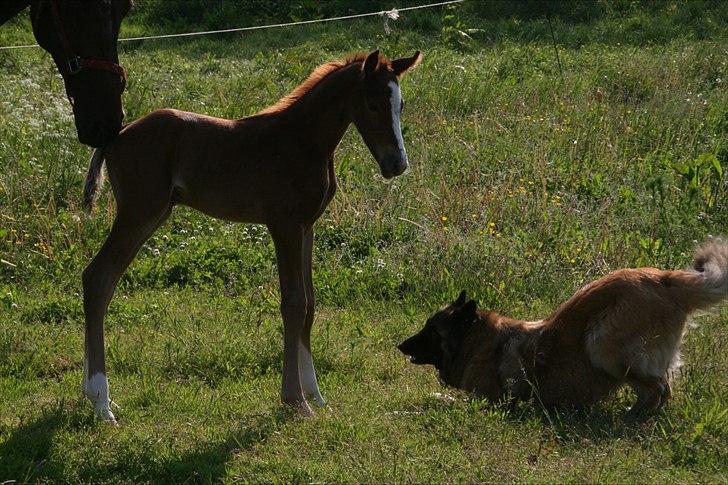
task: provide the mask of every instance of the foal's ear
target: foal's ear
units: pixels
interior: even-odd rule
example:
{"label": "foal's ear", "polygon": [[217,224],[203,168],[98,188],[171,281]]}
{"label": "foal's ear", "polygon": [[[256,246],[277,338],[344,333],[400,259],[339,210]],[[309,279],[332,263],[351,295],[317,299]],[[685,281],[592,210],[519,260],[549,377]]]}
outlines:
{"label": "foal's ear", "polygon": [[423,57],[421,51],[417,51],[412,57],[407,57],[394,60],[391,63],[393,72],[398,78],[402,76],[405,72],[418,66],[422,60]]}
{"label": "foal's ear", "polygon": [[367,56],[363,64],[362,68],[365,78],[375,73],[379,64],[379,50],[375,50]]}

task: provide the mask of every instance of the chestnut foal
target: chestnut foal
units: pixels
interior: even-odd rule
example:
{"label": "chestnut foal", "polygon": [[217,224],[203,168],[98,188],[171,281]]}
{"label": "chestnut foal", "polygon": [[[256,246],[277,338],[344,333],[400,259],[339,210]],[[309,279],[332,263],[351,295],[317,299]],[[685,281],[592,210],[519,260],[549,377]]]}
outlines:
{"label": "chestnut foal", "polygon": [[408,163],[400,127],[400,116],[403,106],[398,80],[421,61],[420,51],[411,57],[389,61],[376,50],[319,66],[303,84],[270,108],[248,118],[230,120],[168,109],[156,111],[126,126],[111,144],[94,152],[85,185],[84,204],[92,207],[102,182],[102,166],[105,160],[117,207],[116,219],[102,248],[83,272],[84,309],[86,322],[83,391],[93,403],[98,416],[113,423],[105,365],[103,321],[116,284],[144,242],[166,220],[175,204],[184,204],[213,217],[233,221],[266,224],[275,244],[281,294],[280,309],[284,324],[284,355],[281,400],[297,408],[303,415],[313,414],[304,396],[309,395],[321,406],[326,405],[319,391],[310,349],[310,333],[314,315],[314,300],[311,267],[314,223],[329,204],[337,188],[332,154],[352,121],[387,179],[404,173]]}

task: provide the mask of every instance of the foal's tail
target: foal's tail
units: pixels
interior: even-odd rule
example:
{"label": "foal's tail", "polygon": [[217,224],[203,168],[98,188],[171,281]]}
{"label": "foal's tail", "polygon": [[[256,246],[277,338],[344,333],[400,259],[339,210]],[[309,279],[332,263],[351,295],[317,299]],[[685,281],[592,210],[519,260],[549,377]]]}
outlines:
{"label": "foal's tail", "polygon": [[102,169],[104,161],[104,156],[105,148],[101,147],[95,149],[91,158],[88,173],[85,182],[84,188],[83,207],[86,212],[90,213],[93,209],[99,196],[99,193],[104,181],[104,175]]}

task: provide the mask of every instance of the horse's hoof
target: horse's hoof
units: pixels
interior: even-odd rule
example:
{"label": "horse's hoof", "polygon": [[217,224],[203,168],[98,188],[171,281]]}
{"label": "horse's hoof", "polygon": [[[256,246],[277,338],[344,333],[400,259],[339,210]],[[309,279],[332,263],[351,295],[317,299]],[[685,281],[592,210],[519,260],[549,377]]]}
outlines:
{"label": "horse's hoof", "polygon": [[312,417],[316,415],[310,406],[306,401],[301,402],[295,405],[295,409],[298,414],[303,417]]}
{"label": "horse's hoof", "polygon": [[311,396],[317,406],[321,408],[327,408],[328,406],[326,402],[323,397],[319,394],[315,394]]}
{"label": "horse's hoof", "polygon": [[102,421],[106,423],[115,427],[119,425],[114,415],[108,407],[104,409],[96,409],[96,417]]}
{"label": "horse's hoof", "polygon": [[316,415],[306,400],[292,400],[282,399],[283,403],[289,407],[299,415],[303,417],[312,417]]}

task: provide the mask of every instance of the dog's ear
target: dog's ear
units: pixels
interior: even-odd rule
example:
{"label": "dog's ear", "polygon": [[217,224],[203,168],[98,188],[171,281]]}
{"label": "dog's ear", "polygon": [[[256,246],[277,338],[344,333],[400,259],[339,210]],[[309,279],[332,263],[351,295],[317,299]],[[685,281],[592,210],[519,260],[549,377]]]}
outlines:
{"label": "dog's ear", "polygon": [[472,299],[465,303],[457,311],[457,316],[460,324],[469,325],[477,320],[477,304],[476,300]]}
{"label": "dog's ear", "polygon": [[[477,304],[475,300],[470,300],[454,310],[447,321],[448,325],[444,332],[441,333],[442,340],[441,345],[445,355],[456,355],[466,339],[473,325],[477,319]],[[461,295],[463,297],[464,291]]]}
{"label": "dog's ear", "polygon": [[453,302],[453,306],[461,307],[466,301],[466,291],[462,290],[457,299]]}

